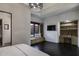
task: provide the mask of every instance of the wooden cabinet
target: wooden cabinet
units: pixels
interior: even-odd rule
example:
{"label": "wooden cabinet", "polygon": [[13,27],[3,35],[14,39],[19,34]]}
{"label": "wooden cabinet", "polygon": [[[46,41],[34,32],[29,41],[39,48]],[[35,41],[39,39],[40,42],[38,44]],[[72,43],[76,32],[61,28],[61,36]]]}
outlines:
{"label": "wooden cabinet", "polygon": [[71,41],[70,45],[71,44],[77,45],[78,37],[78,21],[76,20],[77,21],[64,22],[60,22],[60,41],[59,39],[60,43],[65,43],[63,42],[67,43],[65,42],[67,38],[68,41],[68,38],[70,42]]}

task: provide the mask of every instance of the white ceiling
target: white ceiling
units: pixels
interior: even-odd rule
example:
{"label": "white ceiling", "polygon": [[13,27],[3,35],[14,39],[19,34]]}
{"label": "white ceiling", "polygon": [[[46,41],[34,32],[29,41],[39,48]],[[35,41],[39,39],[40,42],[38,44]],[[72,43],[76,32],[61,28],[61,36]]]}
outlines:
{"label": "white ceiling", "polygon": [[79,5],[78,3],[44,3],[43,5],[43,9],[42,7],[41,11],[36,11],[39,9],[33,9],[37,12],[31,11],[33,16],[34,14],[36,17],[45,18],[52,15],[57,15],[58,14],[66,11],[76,7]]}

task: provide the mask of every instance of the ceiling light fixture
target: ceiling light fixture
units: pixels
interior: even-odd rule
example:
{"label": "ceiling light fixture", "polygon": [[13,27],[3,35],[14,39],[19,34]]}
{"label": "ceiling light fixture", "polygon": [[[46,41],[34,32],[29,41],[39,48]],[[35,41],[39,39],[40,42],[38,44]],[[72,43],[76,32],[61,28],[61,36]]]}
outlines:
{"label": "ceiling light fixture", "polygon": [[43,3],[29,3],[30,8],[38,8],[42,9],[43,7]]}

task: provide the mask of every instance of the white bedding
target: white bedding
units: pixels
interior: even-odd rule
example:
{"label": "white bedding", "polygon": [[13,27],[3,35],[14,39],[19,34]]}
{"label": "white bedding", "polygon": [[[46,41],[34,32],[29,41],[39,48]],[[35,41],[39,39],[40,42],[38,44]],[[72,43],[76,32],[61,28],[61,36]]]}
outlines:
{"label": "white bedding", "polygon": [[49,55],[45,53],[30,46],[25,44],[20,44],[16,45],[5,47],[0,48],[0,56],[47,56]]}

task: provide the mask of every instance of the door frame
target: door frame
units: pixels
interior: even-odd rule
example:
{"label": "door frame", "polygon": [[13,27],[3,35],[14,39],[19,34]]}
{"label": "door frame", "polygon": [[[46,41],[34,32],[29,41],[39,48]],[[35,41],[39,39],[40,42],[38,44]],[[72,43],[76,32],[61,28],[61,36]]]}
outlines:
{"label": "door frame", "polygon": [[10,45],[12,45],[12,13],[10,12],[0,10],[0,12],[5,13],[10,15],[11,23],[10,22],[11,28],[10,26],[11,30],[10,31],[11,33],[10,42],[11,40]]}

